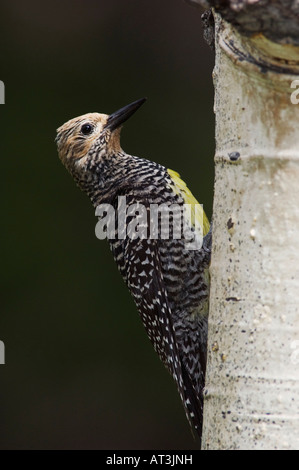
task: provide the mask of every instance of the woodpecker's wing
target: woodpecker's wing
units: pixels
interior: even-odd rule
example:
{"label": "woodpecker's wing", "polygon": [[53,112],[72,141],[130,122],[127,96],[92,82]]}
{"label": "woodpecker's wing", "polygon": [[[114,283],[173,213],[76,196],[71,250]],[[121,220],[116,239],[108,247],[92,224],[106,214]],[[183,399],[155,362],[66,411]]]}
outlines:
{"label": "woodpecker's wing", "polygon": [[191,380],[182,362],[178,351],[174,329],[171,318],[171,310],[168,299],[164,281],[159,252],[159,240],[138,239],[134,240],[126,240],[125,247],[126,281],[133,296],[148,335],[155,349],[163,363],[166,365],[176,382],[189,422],[193,424],[200,436],[201,431],[202,413],[200,400],[196,393]]}
{"label": "woodpecker's wing", "polygon": [[170,312],[170,308],[164,283],[157,244],[157,240],[139,240],[130,240],[126,245],[125,251],[127,284],[133,296],[138,308],[147,333],[162,361],[167,367],[177,381],[181,375],[181,369]]}

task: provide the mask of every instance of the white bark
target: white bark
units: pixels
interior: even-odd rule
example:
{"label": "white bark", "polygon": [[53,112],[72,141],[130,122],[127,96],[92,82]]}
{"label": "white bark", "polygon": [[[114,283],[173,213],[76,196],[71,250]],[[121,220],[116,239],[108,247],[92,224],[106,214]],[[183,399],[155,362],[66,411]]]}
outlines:
{"label": "white bark", "polygon": [[211,301],[209,323],[208,361],[204,410],[203,449],[299,449],[299,104],[292,104],[291,95],[295,90],[291,86],[292,81],[299,80],[299,47],[275,44],[260,35],[252,39],[243,37],[227,22],[216,15],[216,63],[214,72],[216,127],[216,167],[213,221],[213,242],[211,272]]}

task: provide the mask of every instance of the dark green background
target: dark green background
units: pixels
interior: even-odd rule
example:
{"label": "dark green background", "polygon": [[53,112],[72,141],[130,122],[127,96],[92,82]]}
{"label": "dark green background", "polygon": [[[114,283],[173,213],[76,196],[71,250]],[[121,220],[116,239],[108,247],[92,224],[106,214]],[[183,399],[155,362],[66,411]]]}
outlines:
{"label": "dark green background", "polygon": [[96,219],[90,201],[77,187],[58,159],[54,141],[56,128],[70,118],[92,111],[110,113],[136,99],[147,95],[148,101],[126,125],[122,135],[122,146],[129,153],[155,160],[179,172],[210,217],[212,208],[214,133],[212,70],[214,55],[202,39],[201,12],[181,0],[108,0],[22,1],[1,1],[1,76],[6,88],[6,104],[1,106],[2,277],[2,309],[0,321],[0,338],[6,345],[6,365],[0,367],[0,449],[191,449],[197,446],[191,435],[175,385],[156,355],[146,335],[133,302],[117,270],[106,242],[97,240],[94,233]]}

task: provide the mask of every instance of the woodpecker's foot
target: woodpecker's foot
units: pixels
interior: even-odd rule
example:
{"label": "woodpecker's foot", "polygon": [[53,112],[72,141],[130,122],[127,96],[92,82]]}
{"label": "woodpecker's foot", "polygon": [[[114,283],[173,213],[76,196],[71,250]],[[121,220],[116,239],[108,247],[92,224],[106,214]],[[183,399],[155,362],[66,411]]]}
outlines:
{"label": "woodpecker's foot", "polygon": [[206,252],[210,253],[212,248],[212,222],[211,222],[209,231],[205,237],[203,239],[203,248]]}

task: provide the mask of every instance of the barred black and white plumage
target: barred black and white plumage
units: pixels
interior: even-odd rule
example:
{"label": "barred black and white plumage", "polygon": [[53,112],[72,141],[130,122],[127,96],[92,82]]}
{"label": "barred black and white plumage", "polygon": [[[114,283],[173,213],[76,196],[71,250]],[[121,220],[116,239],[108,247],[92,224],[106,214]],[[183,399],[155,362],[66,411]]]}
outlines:
{"label": "barred black and white plumage", "polygon": [[[202,398],[206,361],[207,327],[209,284],[209,276],[208,271],[210,259],[211,232],[207,218],[202,210],[201,234],[196,234],[196,228],[191,227],[194,237],[205,236],[202,247],[190,250],[183,235],[180,239],[174,238],[174,232],[176,220],[184,221],[183,204],[196,201],[178,174],[154,162],[126,154],[120,147],[120,125],[134,113],[144,101],[144,99],[133,103],[110,115],[90,113],[71,120],[58,129],[56,140],[60,158],[70,172],[81,189],[87,193],[95,207],[104,203],[113,205],[116,216],[119,197],[125,197],[127,207],[141,205],[146,211],[147,228],[146,237],[135,236],[120,238],[118,231],[120,224],[116,217],[114,237],[110,237],[109,242],[115,261],[134,299],[149,338],[159,356],[176,382],[188,419],[200,436],[202,424]],[[168,237],[163,237],[163,223],[160,224],[155,238],[150,238],[149,227],[152,221],[151,208],[153,204],[172,206],[180,213],[177,220],[175,213],[171,214]],[[129,226],[132,215],[126,214],[126,225]],[[138,222],[138,210],[135,214]]]}

